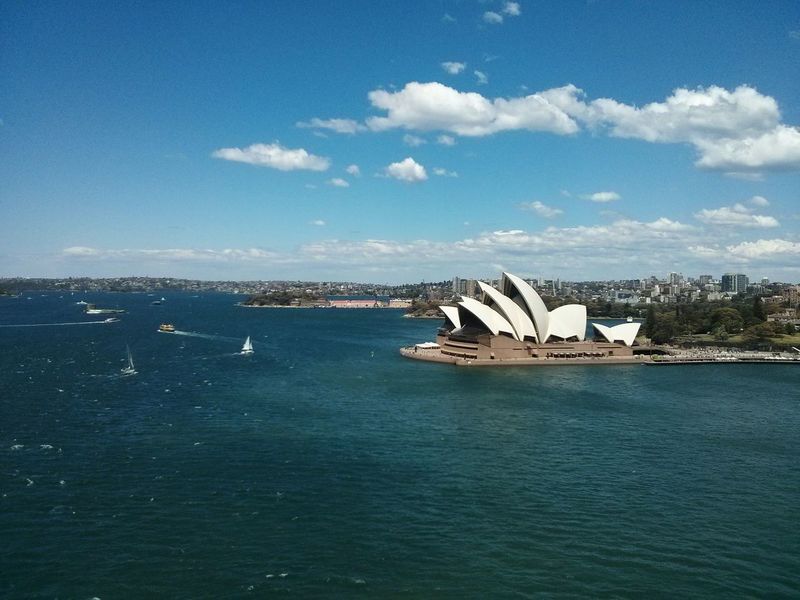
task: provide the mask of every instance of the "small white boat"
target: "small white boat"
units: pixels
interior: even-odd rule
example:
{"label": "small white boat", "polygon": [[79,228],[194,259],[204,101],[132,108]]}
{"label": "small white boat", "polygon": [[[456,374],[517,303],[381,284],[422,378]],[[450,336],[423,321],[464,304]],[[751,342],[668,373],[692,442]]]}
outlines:
{"label": "small white boat", "polygon": [[633,318],[632,316],[628,316],[626,320],[629,323],[633,322]]}
{"label": "small white boat", "polygon": [[137,374],[134,364],[133,360],[132,355],[128,346],[126,346],[127,354],[127,365],[120,370],[122,375],[125,376],[133,375]]}
{"label": "small white boat", "polygon": [[251,341],[250,336],[248,336],[245,341],[241,351],[240,354],[244,355],[253,354],[254,350]]}

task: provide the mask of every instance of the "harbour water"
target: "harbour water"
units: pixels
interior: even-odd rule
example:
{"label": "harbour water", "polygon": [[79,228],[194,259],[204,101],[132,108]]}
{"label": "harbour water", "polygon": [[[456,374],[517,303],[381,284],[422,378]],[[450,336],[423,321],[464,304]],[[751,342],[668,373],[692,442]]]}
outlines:
{"label": "harbour water", "polygon": [[[778,365],[710,365],[651,370],[642,366],[464,369],[403,359],[397,348],[433,338],[437,321],[404,319],[394,310],[250,309],[233,306],[240,299],[229,295],[166,294],[161,306],[144,294],[36,295],[0,299],[0,499],[0,596],[4,598],[234,598],[263,596],[473,598],[534,596],[800,596],[800,369]],[[127,309],[116,324],[15,327],[19,325],[89,321],[75,301]],[[129,345],[139,374],[121,377]],[[256,350],[250,357],[237,354],[249,334]],[[162,321],[189,335],[156,333]]]}

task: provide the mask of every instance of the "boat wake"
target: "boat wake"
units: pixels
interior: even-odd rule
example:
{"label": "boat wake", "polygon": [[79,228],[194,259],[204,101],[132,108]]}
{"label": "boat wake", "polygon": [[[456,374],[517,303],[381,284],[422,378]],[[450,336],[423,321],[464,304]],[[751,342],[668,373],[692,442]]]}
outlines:
{"label": "boat wake", "polygon": [[233,342],[237,342],[240,340],[231,337],[193,332],[184,331],[176,330],[171,334],[191,337],[219,341]]}
{"label": "boat wake", "polygon": [[67,322],[59,323],[46,323],[24,324],[4,324],[0,325],[0,328],[8,328],[31,327],[67,326],[85,325],[108,324],[113,321],[102,320],[102,321]]}

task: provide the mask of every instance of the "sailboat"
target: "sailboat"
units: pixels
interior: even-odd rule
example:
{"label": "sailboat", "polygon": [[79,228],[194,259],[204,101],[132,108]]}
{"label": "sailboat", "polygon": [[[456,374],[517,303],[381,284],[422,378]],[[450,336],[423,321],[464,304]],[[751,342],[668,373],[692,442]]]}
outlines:
{"label": "sailboat", "polygon": [[251,354],[255,352],[254,351],[251,341],[250,336],[248,336],[245,341],[241,351],[240,354],[245,355]]}
{"label": "sailboat", "polygon": [[137,373],[135,369],[133,360],[132,355],[128,346],[126,346],[127,354],[127,365],[121,369],[121,374],[124,376],[133,375]]}

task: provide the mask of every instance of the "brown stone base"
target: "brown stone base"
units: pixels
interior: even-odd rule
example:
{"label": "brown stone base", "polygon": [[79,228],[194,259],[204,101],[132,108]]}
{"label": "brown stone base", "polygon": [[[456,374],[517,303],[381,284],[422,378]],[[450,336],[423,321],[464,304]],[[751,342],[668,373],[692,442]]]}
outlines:
{"label": "brown stone base", "polygon": [[406,357],[419,360],[449,364],[460,366],[548,366],[571,365],[597,366],[606,365],[638,365],[653,362],[649,356],[639,355],[610,356],[571,358],[557,358],[553,357],[535,358],[531,357],[523,358],[482,358],[460,357],[444,353],[441,349],[422,349],[413,347],[400,348],[400,354]]}

